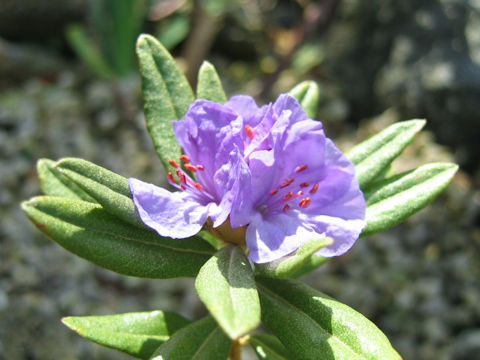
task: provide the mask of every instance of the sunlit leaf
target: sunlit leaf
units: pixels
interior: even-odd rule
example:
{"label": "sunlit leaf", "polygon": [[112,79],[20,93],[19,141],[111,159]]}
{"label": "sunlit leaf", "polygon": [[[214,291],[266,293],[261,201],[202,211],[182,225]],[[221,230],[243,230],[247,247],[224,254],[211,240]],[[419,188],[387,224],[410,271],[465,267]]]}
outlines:
{"label": "sunlit leaf", "polygon": [[260,304],[251,266],[242,249],[237,246],[226,246],[220,250],[209,260],[205,264],[200,270],[196,280],[195,285],[200,298],[223,329],[232,339],[234,339],[256,328],[260,322]]}
{"label": "sunlit leaf", "polygon": [[81,336],[96,343],[128,354],[141,359],[149,359],[157,348],[163,343],[168,340],[174,332],[190,323],[190,321],[179,315],[174,313],[161,311],[153,311],[149,312],[140,312],[101,316],[66,317],[62,319],[63,323]]}
{"label": "sunlit leaf", "polygon": [[106,212],[100,205],[82,201],[55,197],[41,196],[22,203],[22,208],[30,219],[38,228],[67,250],[98,265],[119,273],[132,276],[154,278],[165,278],[195,276],[200,268],[213,254],[215,250],[208,244],[199,238],[179,239],[162,238],[152,230],[133,226]]}

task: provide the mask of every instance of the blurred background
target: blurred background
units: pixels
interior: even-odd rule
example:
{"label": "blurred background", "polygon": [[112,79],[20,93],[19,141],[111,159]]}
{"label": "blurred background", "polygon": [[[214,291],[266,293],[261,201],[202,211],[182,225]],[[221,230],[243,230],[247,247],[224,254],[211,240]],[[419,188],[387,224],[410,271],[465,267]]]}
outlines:
{"label": "blurred background", "polygon": [[296,0],[21,0],[1,0],[0,11],[0,359],[124,359],[128,357],[84,340],[59,323],[62,316],[96,315],[159,309],[177,311],[193,320],[205,313],[194,292],[192,279],[150,280],[122,277],[71,255],[36,230],[21,212],[19,202],[40,193],[35,167],[37,158],[81,157],[122,174],[164,185],[164,175],[144,125],[139,79],[134,51],[136,37],[143,31],[156,36],[173,53],[193,86],[200,63],[206,58],[215,65],[229,94],[247,93],[255,96],[259,104],[270,101],[302,80],[313,79],[321,86],[321,101],[317,118],[323,121],[328,136],[334,138],[343,150],[398,120],[427,117],[427,127],[396,163],[396,169],[405,170],[426,162],[455,161],[462,167],[451,186],[435,202],[402,225],[380,234],[359,240],[353,250],[306,277],[309,284],[362,312],[380,327],[405,359],[480,359],[480,169],[480,2],[476,0]]}

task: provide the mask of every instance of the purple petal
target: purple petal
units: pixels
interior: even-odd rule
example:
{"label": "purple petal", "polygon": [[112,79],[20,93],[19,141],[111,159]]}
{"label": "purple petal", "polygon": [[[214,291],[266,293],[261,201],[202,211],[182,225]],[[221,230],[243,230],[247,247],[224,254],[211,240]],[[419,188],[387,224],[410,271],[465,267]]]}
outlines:
{"label": "purple petal", "polygon": [[277,114],[281,114],[282,112],[289,111],[290,113],[289,117],[291,122],[294,123],[308,119],[305,112],[299,103],[297,99],[289,94],[281,94],[273,105],[274,109]]}
{"label": "purple petal", "polygon": [[156,231],[159,235],[174,238],[186,238],[194,235],[198,233],[207,219],[210,212],[216,211],[216,205],[211,203],[206,206],[200,204],[192,199],[187,192],[170,192],[164,189],[148,183],[146,183],[134,178],[129,178],[128,183],[139,215],[142,221],[148,226]]}
{"label": "purple petal", "polygon": [[197,172],[197,177],[202,184],[207,188],[212,195],[219,199],[219,195],[215,193],[213,179],[216,171],[227,162],[229,158],[229,154],[235,146],[243,147],[243,126],[242,119],[232,110],[220,104],[204,100],[198,100],[192,104],[184,120],[174,122],[174,130],[177,138],[194,165],[202,165],[205,170]]}
{"label": "purple petal", "polygon": [[243,222],[245,218],[250,218],[243,213],[248,209],[252,209],[251,191],[251,175],[248,166],[244,161],[242,153],[236,146],[229,155],[229,161],[218,170],[215,175],[214,180],[217,191],[221,196],[221,201],[218,207],[222,210],[217,216],[210,216],[214,222],[213,226],[216,227],[222,224],[230,214],[231,226],[235,228],[247,224]]}
{"label": "purple petal", "polygon": [[273,261],[285,256],[293,252],[306,242],[319,238],[321,235],[306,227],[302,221],[293,214],[280,214],[274,217],[266,218],[259,214],[256,216],[247,228],[246,239],[247,246],[250,252],[248,258],[255,263],[265,263]]}
{"label": "purple petal", "polygon": [[362,219],[345,219],[340,217],[336,217],[324,215],[319,215],[319,216],[304,218],[304,224],[313,228],[318,233],[330,237],[334,240],[333,244],[323,249],[316,253],[318,255],[328,257],[338,256],[343,254],[351,248],[358,238],[365,225],[365,221]]}
{"label": "purple petal", "polygon": [[238,95],[230,98],[225,105],[227,107],[233,110],[243,118],[245,124],[255,127],[261,120],[264,116],[267,106],[264,106],[261,108],[258,107],[255,101],[251,96],[245,95]]}

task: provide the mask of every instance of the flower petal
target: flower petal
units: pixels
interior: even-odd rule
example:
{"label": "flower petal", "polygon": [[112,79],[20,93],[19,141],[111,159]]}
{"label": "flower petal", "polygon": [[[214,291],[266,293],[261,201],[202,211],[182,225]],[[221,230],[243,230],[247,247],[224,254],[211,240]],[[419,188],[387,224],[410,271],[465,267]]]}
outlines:
{"label": "flower petal", "polygon": [[[221,196],[221,201],[218,208],[221,209],[219,213],[211,217],[214,222],[213,227],[221,225],[227,218],[230,214],[230,222],[232,227],[236,228],[246,224],[245,219],[249,219],[253,207],[251,195],[251,175],[248,166],[245,162],[241,150],[236,146],[229,155],[229,161],[225,164],[215,173],[214,180],[217,191]],[[245,213],[247,210],[249,213]]]}
{"label": "flower petal", "polygon": [[164,189],[148,183],[146,183],[134,178],[128,178],[129,186],[139,215],[142,221],[148,226],[156,231],[159,235],[174,238],[186,238],[194,235],[199,232],[206,221],[210,213],[215,213],[217,206],[213,203],[203,205],[193,200],[187,192],[170,192]]}
{"label": "flower petal", "polygon": [[304,217],[304,223],[313,228],[316,232],[332,238],[334,240],[333,244],[320,250],[317,255],[328,257],[338,256],[343,254],[349,250],[354,245],[365,225],[365,221],[362,219],[346,219],[338,217],[323,215],[312,217]]}
{"label": "flower petal", "polygon": [[305,112],[299,103],[297,99],[289,94],[281,94],[275,102],[273,106],[275,113],[280,114],[283,112],[288,111],[292,114],[289,115],[291,123],[294,123],[308,119]]}
{"label": "flower petal", "polygon": [[246,234],[246,240],[247,246],[250,252],[248,258],[255,263],[265,263],[273,261],[285,256],[293,252],[306,242],[319,238],[322,236],[304,225],[300,219],[293,214],[281,214],[271,217],[264,217],[257,213],[248,227]]}
{"label": "flower petal", "polygon": [[264,106],[261,108],[258,107],[255,101],[251,96],[245,95],[237,95],[230,98],[225,105],[227,107],[233,110],[242,117],[245,125],[249,125],[255,127],[263,118],[268,106]]}
{"label": "flower petal", "polygon": [[204,100],[198,100],[192,104],[184,120],[177,121],[173,122],[175,134],[177,138],[194,165],[202,165],[205,170],[197,172],[197,177],[213,196],[219,199],[219,195],[215,193],[213,179],[216,171],[227,162],[229,158],[229,154],[235,146],[243,147],[243,141],[242,137],[243,129],[243,122],[241,117],[232,110],[220,104]]}

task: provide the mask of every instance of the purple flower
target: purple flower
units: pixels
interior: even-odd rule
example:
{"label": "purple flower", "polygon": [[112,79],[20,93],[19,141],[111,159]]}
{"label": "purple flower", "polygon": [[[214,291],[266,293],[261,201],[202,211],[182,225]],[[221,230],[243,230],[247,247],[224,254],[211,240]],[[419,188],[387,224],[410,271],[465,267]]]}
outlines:
{"label": "purple flower", "polygon": [[[133,178],[129,178],[129,184],[137,210],[143,222],[163,236],[174,238],[185,238],[197,234],[204,226],[228,242],[246,243],[249,253],[249,259],[257,263],[265,263],[278,259],[295,251],[304,243],[322,236],[330,236],[335,242],[317,253],[323,256],[338,256],[349,250],[365,226],[365,201],[354,174],[354,166],[324,134],[321,123],[308,118],[296,99],[284,93],[274,103],[259,108],[251,97],[242,95],[233,97],[224,105],[199,99],[191,105],[184,120],[173,122],[176,136],[185,153],[178,161],[170,160],[177,172],[168,174],[169,182],[181,191],[171,192]],[[195,174],[195,179],[189,176],[185,170]]]}

